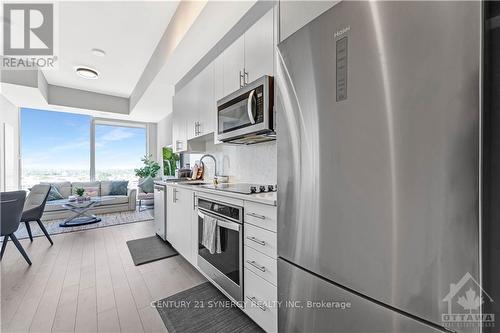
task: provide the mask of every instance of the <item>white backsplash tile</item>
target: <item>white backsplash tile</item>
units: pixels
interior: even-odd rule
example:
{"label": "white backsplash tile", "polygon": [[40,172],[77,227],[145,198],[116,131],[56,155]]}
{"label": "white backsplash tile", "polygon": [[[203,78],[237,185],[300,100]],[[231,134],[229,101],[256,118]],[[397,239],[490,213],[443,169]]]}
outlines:
{"label": "white backsplash tile", "polygon": [[[212,144],[207,144],[206,153],[214,155],[217,160],[219,174],[229,176],[229,182],[244,182],[268,184],[277,184],[277,153],[276,140],[270,142],[257,144],[248,146],[240,145],[220,144],[216,145]],[[213,162],[209,159],[204,159],[205,167],[205,176],[211,178],[214,173],[213,168]]]}

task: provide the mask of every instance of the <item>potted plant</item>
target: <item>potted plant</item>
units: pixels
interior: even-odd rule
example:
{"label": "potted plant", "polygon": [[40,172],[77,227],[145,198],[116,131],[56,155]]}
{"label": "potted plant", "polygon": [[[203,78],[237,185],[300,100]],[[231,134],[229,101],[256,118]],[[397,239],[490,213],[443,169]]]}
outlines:
{"label": "potted plant", "polygon": [[149,176],[153,178],[155,178],[160,168],[159,164],[153,160],[152,159],[152,155],[147,156],[146,154],[141,160],[144,164],[144,167],[140,168],[134,169],[135,175],[141,179],[145,178]]}
{"label": "potted plant", "polygon": [[173,152],[172,148],[164,147],[162,148],[163,156],[163,174],[166,176],[175,176],[175,172],[177,169],[177,163],[180,159],[179,155]]}
{"label": "potted plant", "polygon": [[80,187],[77,187],[75,190],[75,192],[77,195],[78,196],[77,199],[78,202],[83,202],[83,196],[85,192],[85,189]]}

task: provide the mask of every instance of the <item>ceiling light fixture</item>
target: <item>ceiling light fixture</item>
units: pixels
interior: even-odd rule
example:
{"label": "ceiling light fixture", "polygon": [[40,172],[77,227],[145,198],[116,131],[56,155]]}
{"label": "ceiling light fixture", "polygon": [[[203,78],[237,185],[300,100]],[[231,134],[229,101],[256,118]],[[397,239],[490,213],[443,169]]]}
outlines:
{"label": "ceiling light fixture", "polygon": [[104,50],[96,48],[94,48],[90,51],[94,54],[93,55],[100,57],[104,57],[106,54],[106,52]]}
{"label": "ceiling light fixture", "polygon": [[89,67],[84,67],[78,66],[80,67],[76,67],[75,72],[81,77],[87,79],[96,79],[99,77],[99,73],[94,69],[88,68]]}

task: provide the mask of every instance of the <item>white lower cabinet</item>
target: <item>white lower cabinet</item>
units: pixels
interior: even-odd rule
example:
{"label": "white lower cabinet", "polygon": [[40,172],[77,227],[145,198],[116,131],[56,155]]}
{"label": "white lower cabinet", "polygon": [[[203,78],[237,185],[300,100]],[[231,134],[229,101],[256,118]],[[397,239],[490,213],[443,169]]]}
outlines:
{"label": "white lower cabinet", "polygon": [[259,325],[268,332],[276,332],[278,311],[277,304],[277,248],[276,225],[276,207],[245,201],[244,206],[245,215],[244,220],[244,282],[245,312]]}
{"label": "white lower cabinet", "polygon": [[199,227],[198,224],[197,201],[197,192],[193,191],[192,194],[192,207],[191,230],[191,238],[190,242],[191,250],[191,264],[196,267],[198,266],[197,258],[198,258],[198,232]]}
{"label": "white lower cabinet", "polygon": [[244,245],[252,248],[272,258],[277,258],[277,240],[276,233],[245,223],[244,230],[245,239],[244,240]]}
{"label": "white lower cabinet", "polygon": [[245,313],[251,318],[267,332],[277,332],[277,316],[278,312],[277,301],[277,287],[264,280],[250,270],[246,268],[244,270],[244,284],[245,306]]}
{"label": "white lower cabinet", "polygon": [[244,264],[245,268],[250,270],[260,277],[264,279],[272,284],[276,286],[277,284],[277,260],[266,255],[250,247],[246,246],[244,248],[244,257],[245,259]]}
{"label": "white lower cabinet", "polygon": [[[221,197],[203,193],[203,197],[211,197],[215,200],[231,203],[237,206],[243,206],[248,214],[246,214],[243,229],[244,234],[243,263],[244,269],[243,286],[245,304],[243,311],[262,328],[267,332],[277,332],[278,313],[277,300],[277,265],[276,232],[270,230],[275,230],[276,207],[244,202],[231,198]],[[197,192],[181,187],[167,185],[166,197],[167,195],[167,239],[178,252],[195,267],[198,268],[197,262],[198,252],[198,233]]]}
{"label": "white lower cabinet", "polygon": [[262,228],[270,231],[277,232],[277,207],[258,203],[245,201],[244,211],[245,213],[245,222]]}
{"label": "white lower cabinet", "polygon": [[192,211],[193,209],[193,191],[173,186],[167,186],[167,239],[174,248],[187,260],[192,263],[196,261],[193,257],[193,243],[192,239],[193,217]]}

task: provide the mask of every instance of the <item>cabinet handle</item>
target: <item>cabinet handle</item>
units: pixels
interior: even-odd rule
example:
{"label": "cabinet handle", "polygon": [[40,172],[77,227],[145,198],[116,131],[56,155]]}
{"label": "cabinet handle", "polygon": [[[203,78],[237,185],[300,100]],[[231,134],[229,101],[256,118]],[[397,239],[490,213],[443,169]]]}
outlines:
{"label": "cabinet handle", "polygon": [[197,197],[195,192],[193,192],[193,210],[196,210],[197,206]]}
{"label": "cabinet handle", "polygon": [[199,122],[197,122],[197,135],[201,135],[201,129],[200,131],[201,125],[201,123]]}
{"label": "cabinet handle", "polygon": [[176,148],[177,150],[181,150],[182,148],[182,142],[181,140],[177,140],[176,143]]}
{"label": "cabinet handle", "polygon": [[244,75],[240,69],[239,74],[239,83],[241,89],[244,85]]}
{"label": "cabinet handle", "polygon": [[268,308],[263,304],[261,304],[261,303],[256,297],[252,296],[251,297],[247,296],[247,300],[248,299],[254,304],[260,308],[261,310],[266,311]]}
{"label": "cabinet handle", "polygon": [[174,187],[173,190],[173,194],[172,199],[174,204],[177,200],[176,195],[177,191]]}
{"label": "cabinet handle", "polygon": [[264,220],[266,219],[266,216],[254,213],[246,213],[246,215],[250,216]]}
{"label": "cabinet handle", "polygon": [[264,246],[266,245],[266,242],[258,239],[252,236],[247,236],[246,238],[249,240]]}
{"label": "cabinet handle", "polygon": [[255,261],[251,260],[247,260],[247,264],[248,263],[258,269],[263,272],[267,271],[266,270],[265,266],[262,266],[256,263]]}
{"label": "cabinet handle", "polygon": [[249,76],[248,71],[247,73],[246,69],[244,69],[244,83],[246,86],[249,82],[248,78]]}

